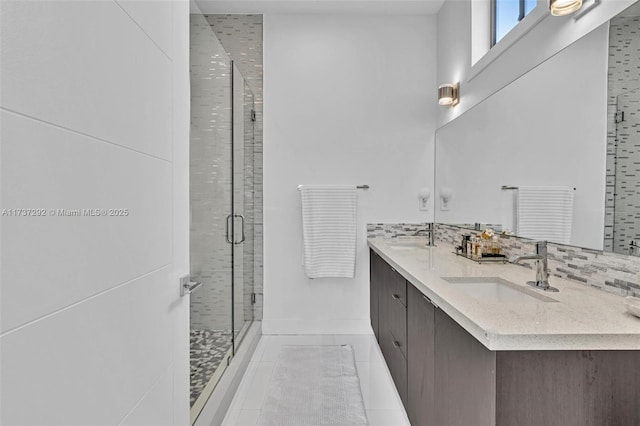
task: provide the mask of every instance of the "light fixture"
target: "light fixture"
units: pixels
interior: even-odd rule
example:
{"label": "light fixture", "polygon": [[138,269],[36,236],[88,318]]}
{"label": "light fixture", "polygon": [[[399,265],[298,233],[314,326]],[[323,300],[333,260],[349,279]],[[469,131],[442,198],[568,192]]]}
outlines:
{"label": "light fixture", "polygon": [[572,13],[578,10],[582,7],[582,0],[550,0],[549,7],[550,11],[553,16],[564,16]]}
{"label": "light fixture", "polygon": [[459,83],[452,84],[448,83],[439,85],[438,90],[438,101],[440,105],[447,105],[454,106],[459,103]]}

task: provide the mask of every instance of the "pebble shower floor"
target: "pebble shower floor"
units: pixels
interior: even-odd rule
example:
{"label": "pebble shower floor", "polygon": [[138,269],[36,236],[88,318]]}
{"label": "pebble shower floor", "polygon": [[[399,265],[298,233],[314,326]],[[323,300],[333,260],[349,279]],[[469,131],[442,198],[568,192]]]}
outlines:
{"label": "pebble shower floor", "polygon": [[192,406],[200,395],[218,367],[226,354],[231,347],[231,330],[204,330],[192,329],[190,337],[190,404]]}

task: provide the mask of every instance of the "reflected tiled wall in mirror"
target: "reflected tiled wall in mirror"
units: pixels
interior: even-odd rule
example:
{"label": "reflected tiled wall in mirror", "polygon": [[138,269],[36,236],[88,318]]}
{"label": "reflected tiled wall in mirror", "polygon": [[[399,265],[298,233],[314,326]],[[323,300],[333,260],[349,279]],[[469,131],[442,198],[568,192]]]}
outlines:
{"label": "reflected tiled wall in mirror", "polygon": [[607,181],[605,216],[605,234],[604,249],[622,254],[629,254],[630,241],[640,241],[640,81],[640,7],[635,7],[612,19],[610,25],[608,78],[607,170]]}

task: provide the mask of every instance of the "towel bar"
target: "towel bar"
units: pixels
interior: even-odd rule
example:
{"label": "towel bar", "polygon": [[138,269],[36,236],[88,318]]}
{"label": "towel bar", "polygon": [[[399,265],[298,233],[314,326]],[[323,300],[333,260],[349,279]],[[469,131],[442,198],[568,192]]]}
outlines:
{"label": "towel bar", "polygon": [[[359,189],[363,189],[365,190],[370,188],[370,186],[366,184],[362,185],[357,185],[356,188]],[[303,185],[298,185],[298,190],[300,190],[302,186]]]}
{"label": "towel bar", "polygon": [[[520,187],[514,186],[508,186],[504,185],[500,188],[503,190],[518,190],[519,188]],[[574,192],[576,189],[574,186],[573,188]]]}

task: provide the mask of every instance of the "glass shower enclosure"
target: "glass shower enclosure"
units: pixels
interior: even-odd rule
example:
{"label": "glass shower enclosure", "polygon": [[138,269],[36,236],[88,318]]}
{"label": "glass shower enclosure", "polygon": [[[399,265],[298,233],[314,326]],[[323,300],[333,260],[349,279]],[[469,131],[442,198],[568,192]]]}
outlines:
{"label": "glass shower enclosure", "polygon": [[191,14],[190,57],[191,91],[190,180],[190,240],[191,280],[204,283],[202,287],[191,295],[190,323],[191,329],[190,361],[191,365],[191,421],[195,421],[235,353],[247,328],[253,319],[254,207],[254,184],[253,173],[254,151],[254,97],[247,83],[227,53],[203,15]]}
{"label": "glass shower enclosure", "polygon": [[[616,124],[615,145],[615,163],[607,167],[614,167],[613,186],[613,218],[607,217],[607,220],[612,220],[613,252],[621,254],[640,256],[640,199],[637,194],[640,186],[640,179],[637,172],[640,162],[640,89],[634,89],[621,94],[616,97],[616,107],[615,120]],[[611,185],[612,181],[606,184]]]}

